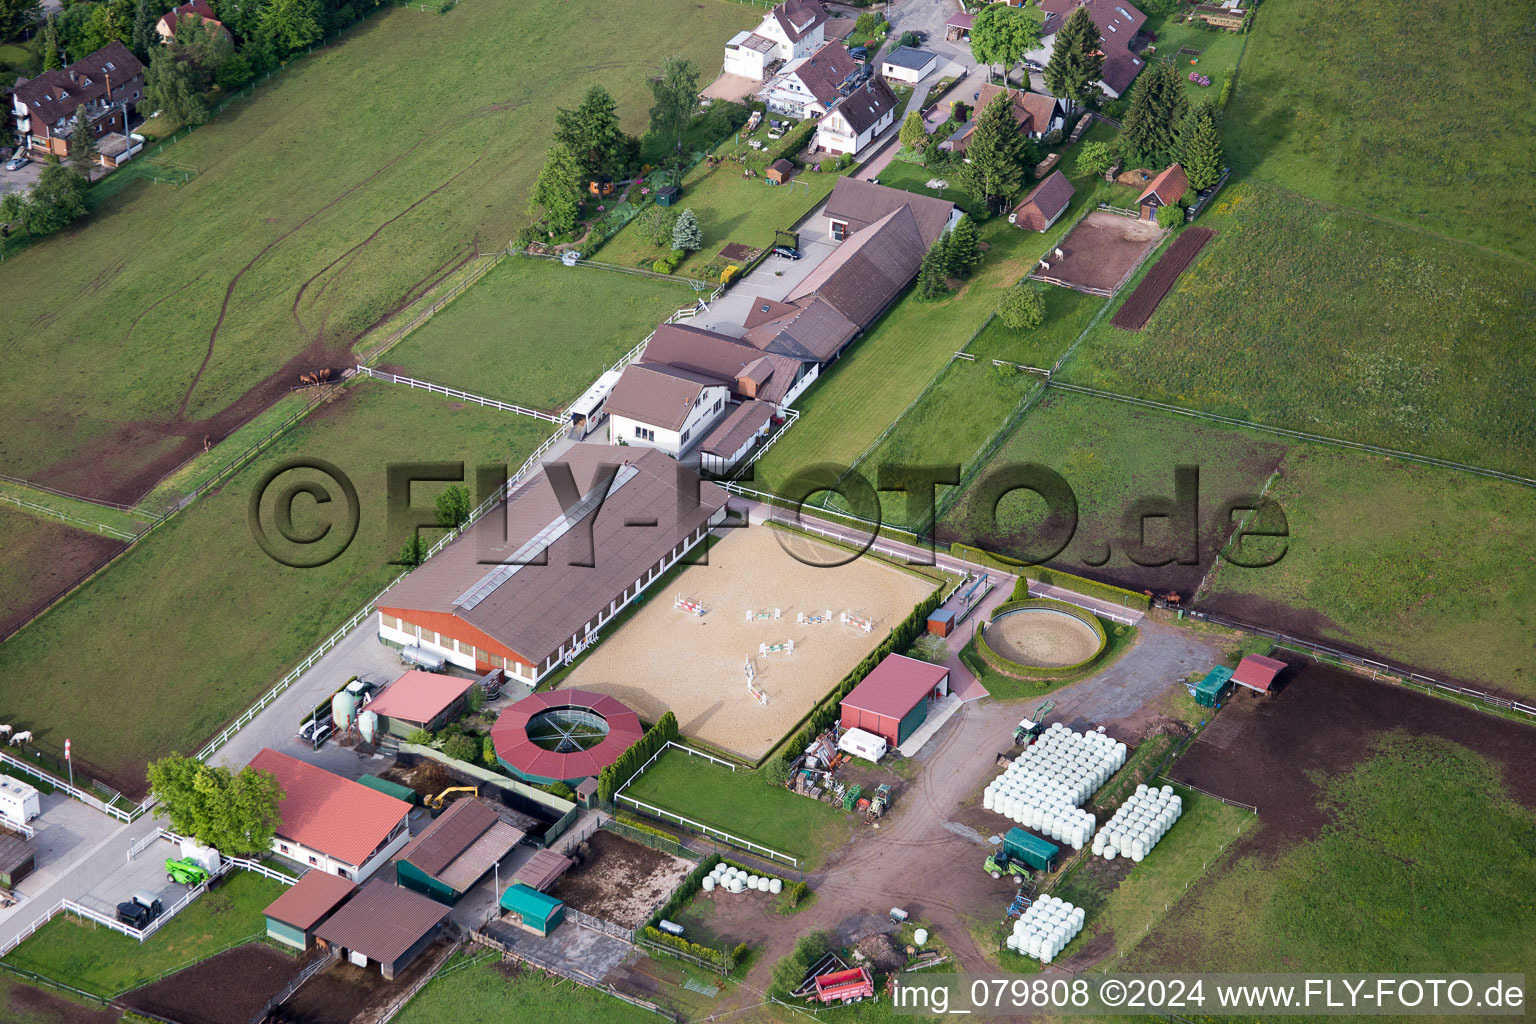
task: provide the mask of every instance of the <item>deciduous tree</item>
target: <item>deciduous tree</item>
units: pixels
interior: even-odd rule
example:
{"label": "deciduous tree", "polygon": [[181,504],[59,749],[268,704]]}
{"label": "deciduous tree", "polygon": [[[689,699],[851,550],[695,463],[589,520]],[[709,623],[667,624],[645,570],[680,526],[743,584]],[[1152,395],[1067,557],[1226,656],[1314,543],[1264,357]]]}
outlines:
{"label": "deciduous tree", "polygon": [[281,820],[278,807],[285,793],[272,775],[247,766],[234,775],[225,766],[209,765],[177,753],[148,765],[148,777],[152,792],[159,803],[158,812],[167,816],[174,831],[188,835],[226,855],[248,855],[266,851]]}
{"label": "deciduous tree", "polygon": [[435,512],[438,525],[446,529],[454,529],[464,524],[468,519],[472,510],[470,494],[468,488],[462,484],[454,484],[447,487],[437,498],[435,504]]}
{"label": "deciduous tree", "polygon": [[1043,73],[1044,84],[1052,94],[1063,99],[1071,109],[1087,100],[1102,76],[1104,57],[1099,48],[1100,31],[1085,6],[1077,6],[1056,34],[1051,57]]}
{"label": "deciduous tree", "polygon": [[192,125],[200,124],[207,119],[207,109],[194,81],[195,71],[188,65],[177,60],[168,47],[158,47],[152,52],[150,62],[145,72],[145,98],[152,108],[163,111],[175,120]]}
{"label": "deciduous tree", "polygon": [[1044,300],[1039,290],[1021,281],[1005,290],[998,309],[998,316],[1005,326],[1017,330],[1029,330],[1037,327],[1043,322],[1045,314]]}
{"label": "deciduous tree", "polygon": [[978,200],[986,203],[993,210],[1000,210],[1024,183],[1030,150],[1013,118],[1011,100],[1006,92],[1000,92],[979,112],[966,154],[968,161],[957,173],[961,187]]}
{"label": "deciduous tree", "polygon": [[971,31],[970,44],[971,52],[977,61],[987,65],[990,71],[992,65],[1001,65],[1006,78],[1007,70],[1023,59],[1024,54],[1039,46],[1041,41],[1041,24],[1022,8],[994,3],[983,6],[977,15]]}
{"label": "deciduous tree", "polygon": [[650,128],[661,136],[675,140],[675,150],[681,151],[684,134],[698,104],[700,74],[697,65],[683,57],[672,57],[666,61],[659,76],[652,80],[651,86],[655,102],[650,111]]}
{"label": "deciduous tree", "polygon": [[1108,143],[1102,142],[1088,142],[1082,144],[1078,149],[1076,159],[1078,169],[1083,173],[1095,176],[1102,174],[1106,171],[1112,162],[1112,157]]}
{"label": "deciduous tree", "polygon": [[555,234],[563,234],[575,230],[579,213],[583,172],[580,162],[565,146],[557,142],[549,148],[545,163],[539,174],[530,196],[530,214],[541,215],[549,231]]}
{"label": "deciduous tree", "polygon": [[678,219],[678,209],[652,204],[640,218],[639,228],[655,246],[670,245],[672,233]]}
{"label": "deciduous tree", "polygon": [[269,0],[260,14],[260,23],[281,53],[290,55],[306,48],[321,39],[322,33],[318,0]]}
{"label": "deciduous tree", "polygon": [[702,249],[704,244],[703,234],[699,221],[691,209],[685,209],[680,214],[673,229],[672,236],[672,246],[674,250],[693,252]]}

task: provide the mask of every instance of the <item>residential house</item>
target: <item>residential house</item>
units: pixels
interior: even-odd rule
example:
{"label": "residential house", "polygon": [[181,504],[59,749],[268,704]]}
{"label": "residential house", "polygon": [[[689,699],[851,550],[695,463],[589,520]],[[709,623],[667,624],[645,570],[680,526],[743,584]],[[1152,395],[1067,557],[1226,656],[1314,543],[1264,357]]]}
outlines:
{"label": "residential house", "polygon": [[834,103],[820,119],[815,137],[815,149],[838,155],[847,154],[856,155],[893,125],[899,101],[884,79],[876,76]]}
{"label": "residential house", "polygon": [[888,80],[900,81],[914,85],[938,68],[938,56],[934,53],[909,46],[900,46],[881,58],[881,75]]}
{"label": "residential house", "polygon": [[380,638],[388,643],[418,645],[459,666],[484,673],[498,667],[531,688],[591,643],[606,624],[725,520],[727,495],[657,451],[579,443],[526,476],[499,510],[478,520],[440,552],[390,588],[378,601]]}
{"label": "residential house", "polygon": [[821,116],[855,85],[863,66],[854,61],[846,47],[841,42],[832,42],[824,45],[811,54],[791,61],[779,74],[773,77],[759,94],[770,110],[799,119]]}
{"label": "residential house", "polygon": [[678,459],[703,437],[714,424],[726,414],[731,388],[725,382],[711,376],[661,364],[638,362],[626,367],[607,402],[610,443],[657,449]]}
{"label": "residential house", "polygon": [[410,804],[270,748],[264,748],[249,762],[252,768],[272,774],[285,794],[279,805],[280,821],[271,844],[273,851],[292,861],[361,884],[408,841]]}
{"label": "residential house", "polygon": [[1075,194],[1075,189],[1059,169],[1037,184],[1009,216],[1009,222],[1022,229],[1043,232],[1052,226],[1066,210]]}
{"label": "residential house", "polygon": [[98,141],[114,134],[127,137],[128,125],[143,94],[144,66],[121,42],[115,41],[65,68],[46,71],[32,79],[18,79],[13,91],[13,108],[17,134],[27,148],[37,154],[51,154],[63,160],[69,157],[69,140],[78,110],[83,109]]}
{"label": "residential house", "polygon": [[664,324],[655,331],[641,357],[643,363],[651,365],[663,364],[692,373],[710,377],[729,385],[733,402],[762,401],[782,411],[790,405],[814,376],[814,371],[808,373],[797,360],[783,355],[763,352],[743,341],[710,331],[681,324]]}
{"label": "residential house", "polygon": [[812,54],[825,43],[825,26],[828,16],[824,7],[816,0],[786,0],[767,13],[754,31],[737,33],[726,46],[723,71],[760,81],[770,72],[774,63],[785,63]]}
{"label": "residential house", "polygon": [[1100,49],[1105,58],[1100,80],[1097,84],[1110,98],[1118,98],[1127,91],[1144,66],[1144,62],[1136,55],[1144,42],[1138,39],[1147,17],[1127,0],[1041,0],[1040,9],[1046,15],[1040,47],[1025,54],[1026,61],[1034,61],[1043,66],[1050,60],[1056,34],[1077,6],[1085,6],[1100,32]]}
{"label": "residential house", "polygon": [[[1043,94],[1010,88],[1006,90],[1011,106],[1011,113],[1020,133],[1034,141],[1064,126],[1065,109],[1060,101]],[[983,86],[979,91],[970,120],[940,144],[940,148],[958,155],[964,154],[970,144],[980,112],[1005,89],[989,83]]]}
{"label": "residential house", "polygon": [[940,198],[921,195],[851,177],[839,178],[823,206],[828,238],[838,242],[874,224],[891,213],[904,207],[909,207],[916,219],[924,250],[959,221],[962,213],[953,203]]}
{"label": "residential house", "polygon": [[1222,0],[1218,3],[1204,3],[1196,4],[1191,12],[1192,18],[1204,20],[1210,26],[1230,31],[1240,31],[1247,20],[1248,10],[1244,9],[1240,0]]}
{"label": "residential house", "polygon": [[701,471],[723,477],[729,475],[769,434],[775,409],[770,403],[758,401],[748,401],[734,407],[732,413],[711,432],[698,447]]}
{"label": "residential house", "polygon": [[206,0],[191,0],[171,9],[157,21],[155,29],[162,43],[171,43],[174,39],[177,28],[182,18],[194,18],[201,22],[207,31],[220,32],[229,38],[229,32],[217,18],[213,9]]}
{"label": "residential house", "polygon": [[1155,177],[1139,196],[1137,202],[1142,220],[1156,222],[1158,207],[1177,204],[1190,188],[1183,168],[1175,162]]}

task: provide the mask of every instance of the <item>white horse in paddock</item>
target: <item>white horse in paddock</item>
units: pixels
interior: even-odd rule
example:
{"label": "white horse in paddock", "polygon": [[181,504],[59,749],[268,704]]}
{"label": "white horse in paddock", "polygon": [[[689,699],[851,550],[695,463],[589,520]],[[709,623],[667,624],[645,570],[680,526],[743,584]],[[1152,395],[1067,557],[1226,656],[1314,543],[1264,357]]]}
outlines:
{"label": "white horse in paddock", "polygon": [[13,726],[5,724],[0,726],[0,735],[8,737],[12,734]]}
{"label": "white horse in paddock", "polygon": [[29,731],[23,731],[12,736],[8,744],[12,746],[23,745],[30,742],[34,735]]}

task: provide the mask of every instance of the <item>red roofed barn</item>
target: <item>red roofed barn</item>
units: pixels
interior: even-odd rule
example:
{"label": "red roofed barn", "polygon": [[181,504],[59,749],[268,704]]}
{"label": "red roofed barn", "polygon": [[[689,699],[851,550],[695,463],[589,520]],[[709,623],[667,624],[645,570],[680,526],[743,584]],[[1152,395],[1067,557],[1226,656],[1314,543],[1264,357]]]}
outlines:
{"label": "red roofed barn", "polygon": [[1189,189],[1188,180],[1182,168],[1178,163],[1174,163],[1154,178],[1138,198],[1141,219],[1147,221],[1156,221],[1157,209],[1162,206],[1177,204]]}
{"label": "red roofed barn", "polygon": [[929,701],[949,693],[949,672],[947,667],[893,654],[888,656],[841,701],[841,728],[846,729],[857,728],[881,736],[891,747],[897,747],[919,729],[926,720]]}
{"label": "red roofed barn", "polygon": [[408,816],[412,805],[267,747],[250,762],[252,768],[272,774],[285,794],[278,808],[281,818],[271,849],[288,859],[352,881],[363,882],[409,840]]}
{"label": "red roofed barn", "polygon": [[1232,682],[1266,694],[1270,692],[1275,679],[1287,666],[1285,662],[1269,657],[1257,655],[1249,655],[1242,659],[1232,676]]}
{"label": "red roofed barn", "polygon": [[471,679],[416,670],[404,674],[367,705],[367,709],[379,715],[381,728],[392,735],[406,739],[418,728],[435,733],[460,714],[466,705],[468,692],[475,682]]}
{"label": "red roofed barn", "polygon": [[328,918],[355,890],[355,885],[350,881],[322,871],[309,871],[265,909],[267,938],[303,951],[310,947],[315,929]]}
{"label": "red roofed barn", "polygon": [[1030,192],[1009,217],[1009,222],[1023,229],[1043,232],[1053,225],[1067,208],[1075,193],[1074,188],[1064,174],[1058,170],[1049,175]]}

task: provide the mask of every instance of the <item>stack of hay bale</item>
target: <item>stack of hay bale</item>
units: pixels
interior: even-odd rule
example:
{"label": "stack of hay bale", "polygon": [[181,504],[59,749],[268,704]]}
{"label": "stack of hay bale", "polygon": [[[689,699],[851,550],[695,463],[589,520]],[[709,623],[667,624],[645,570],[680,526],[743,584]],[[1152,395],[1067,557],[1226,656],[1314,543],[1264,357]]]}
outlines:
{"label": "stack of hay bale", "polygon": [[1094,836],[1091,850],[1094,855],[1113,861],[1117,856],[1126,856],[1139,863],[1166,833],[1182,813],[1182,800],[1168,784],[1159,789],[1140,784],[1135,792]]}
{"label": "stack of hay bale", "polygon": [[1078,809],[1125,761],[1127,747],[1101,732],[1078,733],[1057,722],[988,785],[983,795],[983,807],[1080,850],[1094,834],[1095,820],[1091,813]]}
{"label": "stack of hay bale", "polygon": [[1013,933],[1006,939],[1006,946],[1021,954],[1035,958],[1048,965],[1082,929],[1085,916],[1084,910],[1056,897],[1044,895],[1029,906],[1014,924]]}

